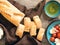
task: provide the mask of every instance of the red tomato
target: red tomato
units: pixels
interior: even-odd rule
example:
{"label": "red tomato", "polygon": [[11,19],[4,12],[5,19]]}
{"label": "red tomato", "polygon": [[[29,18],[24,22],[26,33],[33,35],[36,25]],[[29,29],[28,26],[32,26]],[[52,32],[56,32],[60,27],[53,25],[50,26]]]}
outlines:
{"label": "red tomato", "polygon": [[60,28],[59,26],[59,30],[60,32]]}
{"label": "red tomato", "polygon": [[51,42],[55,42],[55,38],[53,37],[51,37],[50,40]]}
{"label": "red tomato", "polygon": [[57,34],[57,38],[59,38],[60,40],[60,32],[58,33]]}
{"label": "red tomato", "polygon": [[53,36],[51,37],[55,37],[56,38],[57,37],[56,33],[51,35]]}
{"label": "red tomato", "polygon": [[57,25],[54,27],[58,30],[59,30],[59,26]]}

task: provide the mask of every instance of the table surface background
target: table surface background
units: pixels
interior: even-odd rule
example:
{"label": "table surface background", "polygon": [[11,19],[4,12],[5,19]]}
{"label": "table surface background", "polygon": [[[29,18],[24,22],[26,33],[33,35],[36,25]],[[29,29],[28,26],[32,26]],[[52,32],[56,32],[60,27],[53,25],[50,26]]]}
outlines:
{"label": "table surface background", "polygon": [[[41,18],[43,24],[43,28],[47,29],[48,26],[52,21],[60,19],[60,16],[56,17],[58,18],[52,19],[46,16],[46,14],[44,12],[43,10],[43,12],[40,18]],[[44,34],[43,41],[42,40],[42,45],[50,45],[46,38],[46,34]],[[46,0],[46,3],[49,1],[51,0]],[[60,1],[60,0],[57,0],[59,1]],[[2,45],[4,45],[3,43]],[[45,31],[45,33],[46,33],[46,32]],[[1,43],[1,42],[0,41],[0,43]]]}

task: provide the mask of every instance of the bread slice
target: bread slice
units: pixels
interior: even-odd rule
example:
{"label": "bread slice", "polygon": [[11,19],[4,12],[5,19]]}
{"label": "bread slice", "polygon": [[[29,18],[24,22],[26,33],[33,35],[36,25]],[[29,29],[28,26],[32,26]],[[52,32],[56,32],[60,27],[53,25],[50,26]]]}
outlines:
{"label": "bread slice", "polygon": [[8,20],[16,26],[18,26],[24,17],[26,15],[20,11],[14,6],[9,2],[6,0],[0,0],[0,13]]}
{"label": "bread slice", "polygon": [[32,36],[36,36],[36,33],[37,29],[35,24],[32,20],[31,24],[30,35]]}
{"label": "bread slice", "polygon": [[21,24],[17,27],[16,34],[16,35],[20,37],[21,38],[22,38],[25,27],[25,26]]}
{"label": "bread slice", "polygon": [[38,15],[37,15],[33,17],[33,19],[38,29],[40,29],[42,26],[42,22]]}
{"label": "bread slice", "polygon": [[29,17],[25,17],[24,19],[25,31],[25,32],[29,32],[29,31],[31,27],[31,19]]}
{"label": "bread slice", "polygon": [[40,41],[42,41],[45,31],[45,29],[44,28],[40,28],[39,33],[38,31],[37,39]]}

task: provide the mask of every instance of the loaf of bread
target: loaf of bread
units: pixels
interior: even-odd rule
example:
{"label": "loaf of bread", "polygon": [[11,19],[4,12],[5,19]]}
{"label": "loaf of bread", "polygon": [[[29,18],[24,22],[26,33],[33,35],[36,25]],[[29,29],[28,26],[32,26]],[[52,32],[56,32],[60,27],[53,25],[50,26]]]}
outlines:
{"label": "loaf of bread", "polygon": [[42,41],[45,31],[45,29],[44,28],[40,28],[39,33],[38,31],[37,39],[40,41]]}
{"label": "loaf of bread", "polygon": [[36,33],[37,29],[35,24],[32,20],[31,24],[30,35],[32,36],[36,36]]}
{"label": "loaf of bread", "polygon": [[9,2],[6,0],[0,0],[0,13],[8,20],[16,26],[18,26],[24,17],[26,15],[20,11],[14,6]]}
{"label": "loaf of bread", "polygon": [[31,27],[31,19],[29,17],[25,17],[24,19],[25,31],[25,32],[29,32],[29,31]]}
{"label": "loaf of bread", "polygon": [[21,24],[17,27],[16,34],[16,35],[20,37],[21,39],[22,37],[24,32],[25,26]]}
{"label": "loaf of bread", "polygon": [[34,16],[33,19],[38,29],[42,27],[42,23],[41,20],[38,15],[36,16]]}

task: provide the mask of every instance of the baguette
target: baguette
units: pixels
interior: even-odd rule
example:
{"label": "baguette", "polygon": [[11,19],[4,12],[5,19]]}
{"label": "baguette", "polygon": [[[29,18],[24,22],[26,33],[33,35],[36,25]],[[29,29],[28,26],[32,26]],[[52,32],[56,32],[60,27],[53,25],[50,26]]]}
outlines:
{"label": "baguette", "polygon": [[0,13],[8,20],[16,26],[18,26],[24,17],[26,15],[20,11],[14,6],[9,2],[6,0],[0,0]]}
{"label": "baguette", "polygon": [[25,32],[29,32],[31,27],[31,19],[29,17],[25,17],[24,19],[25,31]]}
{"label": "baguette", "polygon": [[30,35],[32,36],[36,36],[36,33],[37,29],[35,24],[32,20],[31,24]]}
{"label": "baguette", "polygon": [[24,32],[25,26],[21,24],[17,27],[16,34],[16,35],[20,37],[21,39],[22,37]]}
{"label": "baguette", "polygon": [[38,31],[37,39],[40,41],[42,41],[45,31],[45,29],[44,28],[40,28],[39,33]]}
{"label": "baguette", "polygon": [[34,16],[33,19],[38,29],[40,29],[42,27],[42,23],[41,20],[38,15],[36,16]]}

